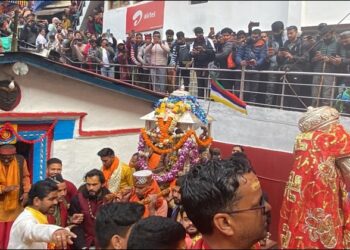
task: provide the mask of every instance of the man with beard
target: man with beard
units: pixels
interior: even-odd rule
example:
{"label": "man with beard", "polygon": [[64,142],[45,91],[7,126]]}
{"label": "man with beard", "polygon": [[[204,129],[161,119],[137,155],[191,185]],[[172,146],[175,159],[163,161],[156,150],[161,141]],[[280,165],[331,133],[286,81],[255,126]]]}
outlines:
{"label": "man with beard", "polygon": [[79,190],[78,194],[72,199],[71,204],[69,210],[69,215],[79,214],[83,214],[83,221],[71,230],[76,233],[77,237],[74,241],[73,247],[78,249],[87,248],[91,247],[96,246],[95,237],[95,225],[96,215],[99,209],[104,203],[104,196],[110,193],[108,189],[104,187],[105,179],[103,174],[100,170],[94,169],[87,173],[84,178],[85,183]]}
{"label": "man with beard", "polygon": [[198,240],[202,237],[198,230],[193,224],[192,222],[188,217],[186,213],[183,208],[182,206],[179,213],[180,217],[180,218],[179,222],[182,224],[186,231],[186,236],[185,240],[186,244],[186,249],[193,249],[193,248]]}
{"label": "man with beard", "polygon": [[[50,209],[49,213],[47,216],[49,224],[54,224],[62,227],[66,227],[68,224],[68,209],[69,205],[67,201],[66,200],[67,188],[65,180],[62,178],[61,174],[57,174],[55,175],[47,178],[46,180],[57,186],[58,198],[57,197],[58,203],[58,204]],[[71,221],[74,224],[80,224],[83,220],[83,214],[73,214]]]}
{"label": "man with beard", "polygon": [[267,230],[268,222],[267,215],[270,211],[271,207],[269,203],[265,201],[259,180],[248,163],[248,161],[240,161],[230,160],[226,161],[218,160],[212,160],[205,164],[200,164],[191,168],[185,177],[181,190],[181,197],[184,208],[189,218],[204,237],[196,242],[194,249],[249,249],[267,236]]}
{"label": "man with beard", "polygon": [[181,207],[181,196],[180,189],[183,182],[184,176],[180,176],[176,179],[175,186],[172,188],[171,193],[175,206],[172,210],[171,215],[171,219],[178,221],[178,217]]}
{"label": "man with beard", "polygon": [[46,216],[49,212],[57,203],[57,186],[50,182],[46,181],[40,181],[33,185],[29,192],[28,205],[22,213],[16,219],[11,230],[8,248],[11,249],[51,249],[55,247],[57,249],[66,249],[68,244],[73,244],[71,238],[76,236],[76,235],[61,227],[48,224]]}

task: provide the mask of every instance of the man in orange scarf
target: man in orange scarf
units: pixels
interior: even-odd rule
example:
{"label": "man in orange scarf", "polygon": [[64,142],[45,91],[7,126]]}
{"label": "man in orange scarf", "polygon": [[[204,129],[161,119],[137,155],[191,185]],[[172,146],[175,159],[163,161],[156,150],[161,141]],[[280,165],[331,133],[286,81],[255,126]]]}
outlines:
{"label": "man in orange scarf", "polygon": [[148,170],[141,170],[137,171],[133,174],[134,178],[134,187],[131,192],[129,202],[138,202],[145,201],[145,199],[149,199],[150,202],[143,202],[145,207],[145,211],[143,217],[144,218],[154,215],[157,216],[167,217],[168,206],[166,201],[162,196],[158,197],[161,191],[156,181],[152,179],[152,171]]}
{"label": "man in orange scarf", "polygon": [[111,193],[115,193],[123,189],[131,188],[133,185],[132,169],[127,165],[121,162],[117,156],[116,158],[114,151],[110,148],[103,148],[97,153],[101,160],[103,164],[101,170],[105,178],[106,187]]}
{"label": "man in orange scarf", "polygon": [[28,193],[30,189],[30,182],[29,173],[25,159],[21,156],[16,154],[16,147],[13,145],[7,144],[0,147],[0,240],[0,249],[7,248],[11,227],[16,218],[23,211],[23,204],[25,204],[28,198]]}

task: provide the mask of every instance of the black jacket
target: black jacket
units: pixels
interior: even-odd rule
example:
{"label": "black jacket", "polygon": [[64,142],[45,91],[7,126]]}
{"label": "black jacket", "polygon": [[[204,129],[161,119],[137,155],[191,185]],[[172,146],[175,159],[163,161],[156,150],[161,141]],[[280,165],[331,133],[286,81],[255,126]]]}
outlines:
{"label": "black jacket", "polygon": [[287,49],[287,51],[293,55],[293,59],[289,60],[287,58],[283,57],[277,56],[277,61],[279,66],[281,70],[285,70],[288,68],[293,71],[308,71],[309,69],[309,54],[307,51],[307,47],[304,43],[302,39],[298,37],[296,42],[292,43],[288,40],[285,42],[283,47]]}
{"label": "black jacket", "polygon": [[[215,63],[222,69],[227,69],[227,58],[231,52],[235,52],[233,50],[234,47],[235,49],[235,43],[231,41],[228,41],[224,43],[220,50],[215,55]],[[233,57],[234,59],[234,54]]]}
{"label": "black jacket", "polygon": [[[203,68],[207,68],[209,63],[215,59],[215,51],[210,39],[206,38],[202,39],[195,39],[193,43],[192,43],[190,47],[191,55],[193,57],[194,61],[194,67]],[[193,54],[192,52],[197,46],[201,46],[205,49],[199,54]]]}

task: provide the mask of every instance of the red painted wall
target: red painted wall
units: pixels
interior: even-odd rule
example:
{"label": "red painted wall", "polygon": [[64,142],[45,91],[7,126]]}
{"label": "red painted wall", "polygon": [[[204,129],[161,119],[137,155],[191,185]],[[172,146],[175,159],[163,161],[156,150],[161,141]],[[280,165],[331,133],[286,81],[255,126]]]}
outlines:
{"label": "red painted wall", "polygon": [[[277,231],[278,229],[279,213],[281,206],[285,184],[288,178],[293,162],[293,154],[265,149],[249,147],[244,147],[245,152],[250,160],[252,165],[260,179],[263,191],[267,193],[269,201],[272,207],[272,219],[270,227],[271,238],[277,242],[278,235]],[[233,146],[234,145],[220,142],[214,142],[212,147],[217,147],[221,149],[221,154],[223,159],[230,158]]]}

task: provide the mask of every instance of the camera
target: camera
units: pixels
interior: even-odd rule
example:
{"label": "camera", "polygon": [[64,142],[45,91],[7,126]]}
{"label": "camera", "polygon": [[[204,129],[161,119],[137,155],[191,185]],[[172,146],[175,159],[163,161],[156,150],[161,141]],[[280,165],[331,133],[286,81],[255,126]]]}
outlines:
{"label": "camera", "polygon": [[255,27],[259,27],[260,26],[260,22],[253,22],[251,21],[248,26],[248,27],[252,27],[250,28]]}

